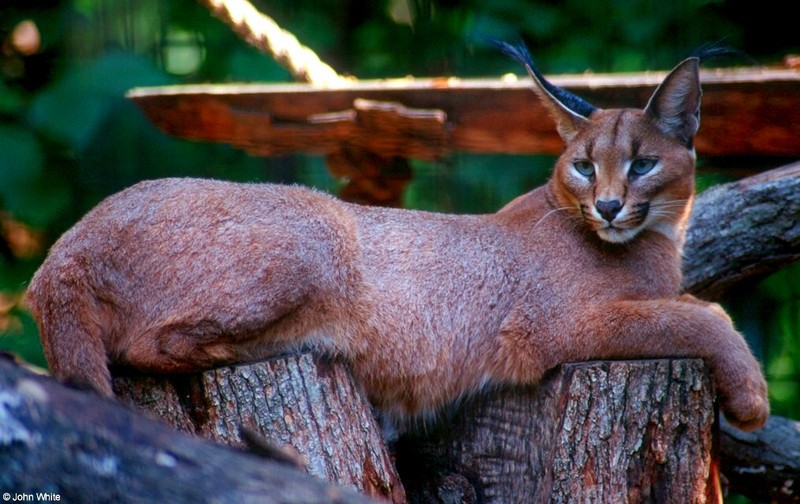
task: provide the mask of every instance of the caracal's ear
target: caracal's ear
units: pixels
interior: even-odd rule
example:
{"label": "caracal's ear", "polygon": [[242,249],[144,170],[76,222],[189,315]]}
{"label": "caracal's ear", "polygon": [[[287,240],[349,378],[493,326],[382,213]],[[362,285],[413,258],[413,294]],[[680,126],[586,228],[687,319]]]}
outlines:
{"label": "caracal's ear", "polygon": [[558,133],[566,143],[570,142],[581,128],[588,122],[588,117],[597,109],[581,98],[548,82],[538,70],[527,49],[523,44],[514,45],[495,40],[489,40],[494,44],[505,54],[515,59],[523,65],[533,81],[533,89],[542,100],[556,120]]}
{"label": "caracal's ear", "polygon": [[667,76],[655,91],[644,111],[653,118],[661,131],[677,139],[689,149],[693,148],[693,139],[699,127],[701,91],[699,77],[699,58],[691,57],[678,64]]}

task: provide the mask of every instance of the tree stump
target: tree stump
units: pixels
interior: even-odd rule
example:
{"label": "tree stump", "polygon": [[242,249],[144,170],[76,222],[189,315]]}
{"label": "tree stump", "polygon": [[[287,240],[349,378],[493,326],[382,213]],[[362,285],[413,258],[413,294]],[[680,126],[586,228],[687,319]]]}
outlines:
{"label": "tree stump", "polygon": [[259,363],[220,368],[195,375],[162,377],[136,376],[117,377],[114,383],[115,391],[121,399],[161,419],[183,431],[232,446],[246,446],[243,429],[262,437],[269,444],[280,448],[289,447],[300,455],[309,474],[355,489],[370,496],[405,503],[405,494],[369,404],[345,365],[304,354],[273,359]]}
{"label": "tree stump", "polygon": [[718,476],[713,460],[715,412],[711,383],[701,360],[606,361],[563,365],[538,385],[503,389],[465,401],[458,412],[441,421],[401,439],[397,448],[398,466],[411,502],[428,503],[478,502],[485,503],[596,502],[620,503],[661,502],[705,503],[719,501]]}
{"label": "tree stump", "polygon": [[[398,466],[411,502],[427,503],[593,502],[716,502],[719,498],[716,466],[712,458],[715,412],[712,387],[701,360],[663,360],[567,363],[548,375],[540,385],[498,389],[466,401],[441,421],[405,435],[396,445]],[[232,445],[244,445],[239,426],[247,426],[275,444],[292,446],[308,460],[308,472],[399,503],[406,499],[365,400],[342,364],[320,361],[307,354],[255,364],[219,369],[188,377],[118,377],[114,383],[120,396],[183,430]]]}

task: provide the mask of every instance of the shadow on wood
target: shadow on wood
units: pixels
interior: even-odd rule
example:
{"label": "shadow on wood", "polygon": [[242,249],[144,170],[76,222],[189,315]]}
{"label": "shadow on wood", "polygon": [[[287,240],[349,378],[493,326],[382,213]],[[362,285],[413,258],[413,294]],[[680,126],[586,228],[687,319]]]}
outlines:
{"label": "shadow on wood", "polygon": [[720,446],[721,470],[728,479],[730,491],[744,495],[758,502],[785,503],[800,503],[800,422],[772,415],[763,429],[747,433],[738,430],[722,421]]}

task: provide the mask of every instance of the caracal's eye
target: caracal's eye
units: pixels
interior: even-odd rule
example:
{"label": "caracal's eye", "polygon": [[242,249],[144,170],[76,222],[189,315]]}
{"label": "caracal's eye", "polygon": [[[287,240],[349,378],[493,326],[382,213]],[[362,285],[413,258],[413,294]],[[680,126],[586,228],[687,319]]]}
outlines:
{"label": "caracal's eye", "polygon": [[655,167],[658,162],[658,159],[652,158],[637,158],[632,161],[629,170],[629,174],[633,176],[640,176],[644,175],[649,172]]}
{"label": "caracal's eye", "polygon": [[595,173],[595,167],[593,163],[587,160],[577,160],[573,162],[573,166],[578,173],[587,178],[593,177]]}

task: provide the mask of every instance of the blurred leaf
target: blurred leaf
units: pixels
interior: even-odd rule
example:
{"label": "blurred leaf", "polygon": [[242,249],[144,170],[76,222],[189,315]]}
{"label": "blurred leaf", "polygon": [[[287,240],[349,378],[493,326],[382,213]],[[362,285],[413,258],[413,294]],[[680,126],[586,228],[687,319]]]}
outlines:
{"label": "blurred leaf", "polygon": [[23,260],[19,259],[11,263],[6,261],[0,260],[0,292],[17,292],[26,285],[39,266],[39,260]]}
{"label": "blurred leaf", "polygon": [[84,149],[96,134],[108,115],[112,110],[112,103],[121,101],[128,90],[137,86],[166,85],[171,81],[164,73],[158,70],[145,59],[128,53],[112,52],[104,55],[84,67],[72,67],[64,77],[39,95],[31,105],[28,118],[34,127],[46,136],[65,143],[78,151]]}
{"label": "blurred leaf", "polygon": [[233,52],[228,60],[228,64],[227,71],[229,75],[229,79],[233,81],[260,82],[291,81],[292,78],[288,71],[283,68],[267,55],[256,50],[248,47]]}
{"label": "blurred leaf", "polygon": [[0,79],[0,114],[7,115],[15,115],[22,111],[24,104],[22,94],[18,91],[11,89]]}
{"label": "blurred leaf", "polygon": [[295,34],[302,43],[311,48],[317,53],[321,53],[325,48],[334,46],[338,38],[338,27],[334,24],[335,18],[330,12],[311,5],[307,5],[289,19],[285,25],[286,29]]}
{"label": "blurred leaf", "polygon": [[15,199],[16,205],[12,212],[14,217],[38,229],[46,229],[64,213],[71,205],[72,193],[61,176],[53,175],[43,177],[30,181],[28,185],[20,186],[19,194]]}
{"label": "blurred leaf", "polygon": [[40,177],[43,169],[43,156],[37,139],[28,131],[19,127],[0,125],[0,180],[0,197],[4,209],[15,215],[23,214],[28,210],[28,206],[31,202],[29,197],[32,187]]}
{"label": "blurred leaf", "polygon": [[90,16],[103,7],[104,2],[101,0],[73,0],[72,3],[74,9],[78,12],[85,16]]}
{"label": "blurred leaf", "polygon": [[0,170],[0,193],[5,196],[17,191],[13,187],[38,177],[42,173],[43,158],[39,143],[35,136],[27,130],[16,126],[9,126],[0,124],[0,158],[2,166]]}
{"label": "blurred leaf", "polygon": [[32,105],[30,115],[30,120],[37,129],[47,136],[59,141],[65,142],[77,150],[81,150],[95,134],[108,109],[105,102],[85,92],[83,86],[79,83],[67,81],[41,95]]}
{"label": "blurred leaf", "polygon": [[201,42],[201,36],[197,32],[185,30],[178,27],[170,27],[166,37],[167,42],[162,49],[162,66],[168,73],[176,75],[188,75],[196,73],[201,67],[206,57],[206,51]]}
{"label": "blurred leaf", "polygon": [[759,287],[761,292],[777,301],[786,302],[795,299],[800,299],[800,283],[793,280],[800,277],[800,263],[795,263],[778,271],[762,281]]}
{"label": "blurred leaf", "polygon": [[406,192],[405,199],[405,206],[433,211],[440,211],[460,213],[481,213],[494,212],[514,198],[546,181],[551,171],[554,161],[553,156],[495,155],[455,155],[449,164],[413,161],[414,177]]}
{"label": "blurred leaf", "polygon": [[697,173],[695,182],[696,190],[699,193],[707,189],[716,185],[733,181],[735,178],[728,174],[717,172],[701,172]]}
{"label": "blurred leaf", "polygon": [[42,368],[48,368],[38,335],[37,328],[33,319],[27,311],[15,308],[5,315],[9,318],[6,331],[0,331],[0,351],[5,351],[16,355],[26,362]]}
{"label": "blurred leaf", "polygon": [[9,212],[15,217],[36,227],[43,228],[69,204],[69,195],[60,177],[46,177],[44,169],[44,156],[39,142],[31,132],[20,127],[0,125],[0,194],[3,209]]}

